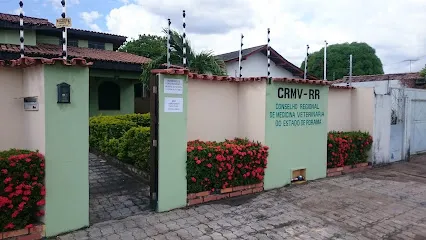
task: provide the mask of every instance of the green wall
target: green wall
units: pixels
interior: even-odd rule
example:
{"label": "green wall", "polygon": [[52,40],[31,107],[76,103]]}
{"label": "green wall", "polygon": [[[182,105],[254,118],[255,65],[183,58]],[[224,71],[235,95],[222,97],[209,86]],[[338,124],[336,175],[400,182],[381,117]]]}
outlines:
{"label": "green wall", "polygon": [[[44,69],[45,81],[44,85],[45,95],[45,112],[46,170],[46,213],[45,217],[46,231],[47,236],[53,236],[57,234],[78,229],[89,225],[89,200],[88,157],[89,145],[88,141],[89,95],[89,69],[82,67],[71,67],[57,64],[55,65],[45,65]],[[71,85],[71,104],[57,104],[57,84],[65,82]]]}
{"label": "green wall", "polygon": [[[7,44],[12,44],[19,45],[20,43],[20,31],[18,30],[10,30],[0,29],[0,43]],[[24,32],[25,45],[29,45],[33,46],[36,45],[36,34],[35,30],[27,30],[27,28]]]}
{"label": "green wall", "polygon": [[37,38],[36,40],[37,44],[42,43],[48,44],[59,45],[60,41],[59,37],[53,36],[49,36],[45,35],[37,34]]}
{"label": "green wall", "polygon": [[[114,115],[134,113],[134,81],[126,79],[120,79],[101,77],[90,77],[89,107],[90,111],[89,110],[90,116],[94,116],[102,114],[103,115]],[[99,110],[98,101],[98,88],[100,84],[105,81],[111,81],[117,83],[120,87],[120,110]]]}
{"label": "green wall", "polygon": [[84,48],[88,48],[88,40],[78,40],[78,47]]}
{"label": "green wall", "polygon": [[105,43],[105,50],[108,50],[113,51],[113,44],[111,43]]}
{"label": "green wall", "polygon": [[[187,85],[188,83],[187,76],[167,75],[160,75],[159,86],[159,124],[158,169],[158,199],[157,210],[161,212],[186,206],[187,194],[186,169],[186,162],[187,154],[186,150],[187,144]],[[164,78],[171,79],[179,79],[183,80],[183,94],[168,94],[164,93]],[[165,112],[165,98],[174,98],[183,98],[183,108],[182,112]]]}
{"label": "green wall", "polygon": [[101,77],[112,78],[116,77],[126,79],[132,79],[138,82],[140,78],[141,72],[121,71],[108,70],[94,69],[90,69],[90,77]]}
{"label": "green wall", "polygon": [[[266,112],[265,141],[266,145],[270,147],[267,167],[265,174],[264,185],[265,189],[271,189],[281,187],[291,182],[292,175],[292,170],[306,168],[306,175],[307,180],[316,179],[326,177],[327,148],[327,127],[328,87],[324,86],[312,85],[287,84],[274,82],[266,87]],[[317,107],[319,109],[305,109],[309,106]],[[319,115],[308,115],[312,112]],[[313,105],[303,105],[305,104],[315,104]]]}

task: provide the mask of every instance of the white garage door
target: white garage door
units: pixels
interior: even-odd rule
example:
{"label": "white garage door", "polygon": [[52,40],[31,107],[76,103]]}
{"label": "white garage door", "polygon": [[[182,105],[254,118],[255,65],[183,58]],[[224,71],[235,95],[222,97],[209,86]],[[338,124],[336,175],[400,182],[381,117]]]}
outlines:
{"label": "white garage door", "polygon": [[419,101],[415,100],[413,101],[412,102],[412,129],[410,145],[410,152],[411,154],[415,154],[419,153],[426,152],[426,101]]}

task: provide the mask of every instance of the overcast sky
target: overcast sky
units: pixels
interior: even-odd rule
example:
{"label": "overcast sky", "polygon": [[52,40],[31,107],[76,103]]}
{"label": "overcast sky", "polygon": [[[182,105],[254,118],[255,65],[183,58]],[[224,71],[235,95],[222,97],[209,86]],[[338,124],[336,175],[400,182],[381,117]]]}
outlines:
{"label": "overcast sky", "polygon": [[[418,60],[412,63],[412,71],[417,71],[426,65],[426,0],[294,0],[177,0],[68,0],[68,13],[73,19],[73,27],[120,34],[130,37],[136,37],[140,34],[161,34],[162,28],[167,26],[167,18],[171,18],[173,28],[181,32],[182,27],[182,9],[187,11],[187,33],[193,47],[197,50],[212,50],[218,54],[239,49],[240,33],[245,34],[244,46],[248,47],[265,44],[267,27],[271,28],[271,46],[290,61],[299,66],[305,55],[306,44],[311,45],[311,51],[316,51],[323,47],[324,39],[330,44],[356,41],[366,42],[375,48],[383,64],[385,73],[410,72],[410,63],[404,60]],[[28,8],[25,14],[48,18],[53,22],[60,14],[60,0],[28,0],[24,2]],[[6,5],[10,12],[16,12],[18,1],[0,0],[0,5]]]}

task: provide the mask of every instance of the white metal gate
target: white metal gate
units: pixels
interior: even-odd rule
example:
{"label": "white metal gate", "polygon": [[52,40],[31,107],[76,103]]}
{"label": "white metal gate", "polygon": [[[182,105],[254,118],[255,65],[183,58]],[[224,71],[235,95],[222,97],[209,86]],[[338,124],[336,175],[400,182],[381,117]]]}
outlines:
{"label": "white metal gate", "polygon": [[404,130],[405,108],[405,99],[404,88],[390,88],[391,102],[391,119],[390,142],[390,162],[399,161],[403,159],[403,152]]}
{"label": "white metal gate", "polygon": [[411,130],[410,149],[410,154],[416,154],[426,152],[426,100],[412,100],[412,126]]}

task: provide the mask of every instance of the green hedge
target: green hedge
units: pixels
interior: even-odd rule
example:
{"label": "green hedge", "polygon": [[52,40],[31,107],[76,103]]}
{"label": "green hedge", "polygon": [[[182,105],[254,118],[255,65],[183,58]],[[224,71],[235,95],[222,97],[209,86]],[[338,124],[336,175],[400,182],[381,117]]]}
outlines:
{"label": "green hedge", "polygon": [[366,132],[357,131],[351,132],[337,132],[333,131],[328,133],[327,150],[327,167],[330,168],[354,165],[358,163],[364,163],[368,161],[368,153],[372,146],[372,138],[370,134]]}
{"label": "green hedge", "polygon": [[119,141],[119,147],[117,156],[119,159],[131,164],[142,170],[149,170],[150,143],[150,127],[135,127],[127,131]]}
{"label": "green hedge", "polygon": [[125,114],[127,115],[105,116],[96,116],[90,118],[89,127],[89,141],[90,147],[110,156],[116,157],[122,161],[133,165],[142,170],[149,170],[148,159],[149,161],[150,141],[150,114]]}

